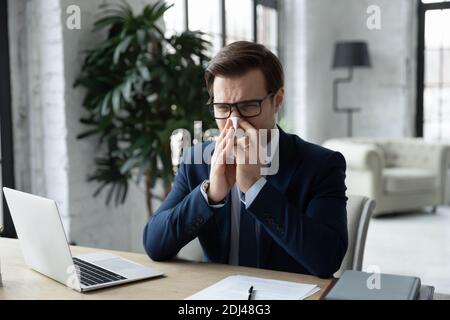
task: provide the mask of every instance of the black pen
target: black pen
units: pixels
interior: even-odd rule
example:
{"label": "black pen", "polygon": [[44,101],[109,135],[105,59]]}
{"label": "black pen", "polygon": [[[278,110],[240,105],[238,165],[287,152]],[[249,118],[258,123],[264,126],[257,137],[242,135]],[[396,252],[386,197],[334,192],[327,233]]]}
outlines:
{"label": "black pen", "polygon": [[253,286],[251,286],[248,291],[248,300],[252,300],[252,298]]}

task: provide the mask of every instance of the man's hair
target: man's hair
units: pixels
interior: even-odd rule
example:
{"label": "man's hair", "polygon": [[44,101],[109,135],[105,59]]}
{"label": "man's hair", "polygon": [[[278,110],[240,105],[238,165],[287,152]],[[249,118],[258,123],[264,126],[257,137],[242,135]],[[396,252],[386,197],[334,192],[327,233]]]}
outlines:
{"label": "man's hair", "polygon": [[265,78],[266,90],[270,93],[276,94],[278,90],[284,86],[284,77],[283,68],[278,58],[269,50],[264,45],[246,41],[237,41],[222,48],[211,61],[205,73],[205,78],[208,91],[211,98],[213,97],[213,88],[214,80],[216,76],[228,77],[239,76],[243,75],[249,71],[256,69],[260,69]]}

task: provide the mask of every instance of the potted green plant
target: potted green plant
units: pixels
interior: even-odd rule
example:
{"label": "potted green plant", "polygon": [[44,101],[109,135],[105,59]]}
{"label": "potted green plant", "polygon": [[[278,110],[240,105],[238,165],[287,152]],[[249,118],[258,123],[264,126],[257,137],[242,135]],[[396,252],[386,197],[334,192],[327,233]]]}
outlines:
{"label": "potted green plant", "polygon": [[166,196],[170,188],[173,175],[170,153],[170,136],[176,128],[185,128],[192,132],[194,120],[202,120],[205,129],[213,124],[204,105],[208,95],[204,83],[204,70],[209,59],[206,53],[210,43],[204,39],[204,34],[200,32],[185,32],[167,38],[158,25],[163,15],[171,7],[162,2],[145,6],[140,14],[135,15],[129,4],[125,3],[117,5],[104,7],[105,16],[95,22],[95,32],[106,31],[106,38],[94,48],[87,51],[81,71],[73,86],[86,88],[83,106],[87,112],[80,121],[89,128],[77,137],[81,139],[91,136],[97,137],[99,144],[99,155],[95,157],[95,171],[87,178],[100,184],[94,195],[95,197],[105,188],[109,189],[106,199],[108,205],[112,199],[117,206],[125,201],[129,185],[133,180],[138,184],[145,178],[146,199],[149,215],[153,212],[152,203],[153,195],[152,190],[157,179],[161,178],[164,184]]}

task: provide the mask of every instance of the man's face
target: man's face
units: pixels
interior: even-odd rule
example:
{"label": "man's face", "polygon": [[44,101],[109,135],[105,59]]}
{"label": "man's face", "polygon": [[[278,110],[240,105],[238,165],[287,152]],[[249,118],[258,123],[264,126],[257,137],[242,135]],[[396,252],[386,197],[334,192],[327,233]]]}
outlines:
{"label": "man's face", "polygon": [[[266,89],[264,74],[258,69],[254,69],[238,77],[223,77],[219,76],[215,77],[213,87],[214,103],[236,103],[241,101],[254,100],[261,100],[269,94]],[[245,118],[251,125],[257,129],[270,129],[275,127],[275,114],[279,111],[285,90],[281,89],[278,92],[264,100],[261,105],[261,114],[255,117]],[[222,130],[225,126],[227,119],[217,119],[216,121],[219,129]],[[233,107],[231,116],[241,117],[237,109]]]}

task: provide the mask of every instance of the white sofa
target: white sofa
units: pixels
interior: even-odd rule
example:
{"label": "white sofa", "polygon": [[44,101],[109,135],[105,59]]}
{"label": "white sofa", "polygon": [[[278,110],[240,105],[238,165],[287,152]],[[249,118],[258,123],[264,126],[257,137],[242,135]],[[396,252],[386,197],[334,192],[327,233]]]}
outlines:
{"label": "white sofa", "polygon": [[416,138],[388,139],[362,138],[340,138],[326,141],[323,145],[327,148],[341,152],[346,159],[347,165],[346,178],[347,194],[363,195],[375,200],[377,204],[373,216],[386,213],[417,210],[429,206],[435,207],[441,205],[448,205],[449,199],[449,185],[447,178],[450,162],[450,145],[442,143],[432,143]]}

